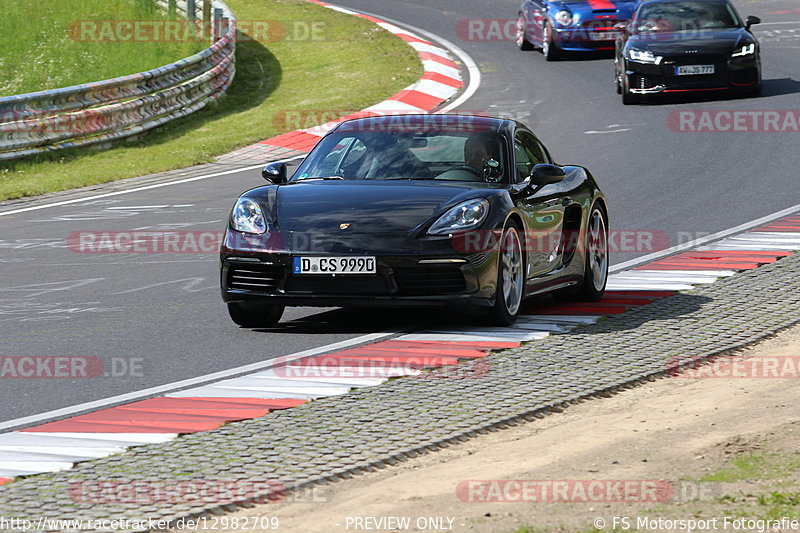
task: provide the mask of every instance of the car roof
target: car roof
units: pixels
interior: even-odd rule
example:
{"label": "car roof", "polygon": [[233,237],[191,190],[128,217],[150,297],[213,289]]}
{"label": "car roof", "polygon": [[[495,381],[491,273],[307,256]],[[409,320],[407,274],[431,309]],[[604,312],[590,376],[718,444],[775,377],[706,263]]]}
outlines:
{"label": "car roof", "polygon": [[471,114],[451,114],[408,114],[386,115],[357,118],[341,122],[333,131],[401,131],[406,128],[410,130],[425,129],[447,131],[451,129],[458,131],[482,131],[502,133],[513,131],[516,122],[512,120]]}

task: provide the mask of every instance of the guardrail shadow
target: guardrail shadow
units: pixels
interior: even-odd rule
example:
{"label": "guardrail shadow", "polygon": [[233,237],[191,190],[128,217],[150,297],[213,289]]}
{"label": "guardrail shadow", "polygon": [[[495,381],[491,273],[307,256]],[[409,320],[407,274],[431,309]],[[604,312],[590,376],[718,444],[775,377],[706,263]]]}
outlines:
{"label": "guardrail shadow", "polygon": [[187,116],[164,124],[141,134],[91,147],[65,149],[33,155],[17,160],[5,161],[2,166],[13,170],[16,165],[26,166],[32,163],[52,161],[67,162],[85,156],[87,151],[94,150],[98,151],[123,146],[127,147],[146,148],[160,145],[206,125],[224,116],[242,112],[258,106],[280,86],[282,78],[282,68],[277,58],[261,43],[244,32],[239,31],[240,39],[236,45],[236,74],[232,83],[222,98]]}

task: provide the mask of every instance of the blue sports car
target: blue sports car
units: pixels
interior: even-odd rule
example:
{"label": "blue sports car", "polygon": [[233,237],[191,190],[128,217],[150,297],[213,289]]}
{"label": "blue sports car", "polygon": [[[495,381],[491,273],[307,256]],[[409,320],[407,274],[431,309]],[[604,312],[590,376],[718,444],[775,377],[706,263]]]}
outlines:
{"label": "blue sports car", "polygon": [[556,60],[568,52],[614,51],[618,32],[614,27],[617,23],[629,21],[640,0],[586,0],[582,1],[564,0],[523,0],[518,15],[516,41],[521,50],[540,48],[548,61]]}

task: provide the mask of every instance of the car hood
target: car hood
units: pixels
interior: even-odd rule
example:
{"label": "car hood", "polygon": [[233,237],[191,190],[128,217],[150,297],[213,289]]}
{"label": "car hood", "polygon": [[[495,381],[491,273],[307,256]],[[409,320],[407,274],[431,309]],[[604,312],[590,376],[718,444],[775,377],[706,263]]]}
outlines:
{"label": "car hood", "polygon": [[[637,34],[629,39],[629,46],[641,49],[648,49],[658,56],[672,56],[690,53],[709,54],[730,54],[746,40],[744,31],[740,29],[726,31],[688,32],[677,32],[649,34]],[[696,49],[700,52],[688,52]]]}
{"label": "car hood", "polygon": [[272,225],[281,235],[287,250],[327,253],[358,253],[380,251],[419,251],[416,235],[429,223],[452,205],[474,197],[486,197],[498,188],[487,183],[406,181],[315,181],[296,183],[267,188],[259,194],[247,193],[247,197],[256,197],[265,209]]}
{"label": "car hood", "polygon": [[581,21],[591,20],[596,18],[601,19],[605,18],[626,19],[630,18],[639,0],[586,0],[588,1],[576,2],[570,1],[554,2],[553,7],[559,9],[566,8],[574,14],[579,12]]}

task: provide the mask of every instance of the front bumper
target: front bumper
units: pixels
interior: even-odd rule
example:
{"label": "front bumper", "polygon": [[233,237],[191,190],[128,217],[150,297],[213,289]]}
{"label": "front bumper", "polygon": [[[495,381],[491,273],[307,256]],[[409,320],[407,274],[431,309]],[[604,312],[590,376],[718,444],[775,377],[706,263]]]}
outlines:
{"label": "front bumper", "polygon": [[611,21],[600,25],[593,24],[579,27],[554,28],[554,40],[560,49],[569,52],[588,52],[611,51],[615,50],[615,42],[618,32],[612,27],[616,21]]}
{"label": "front bumper", "polygon": [[282,253],[243,253],[230,250],[221,255],[221,286],[223,300],[227,302],[257,302],[296,306],[437,306],[460,305],[485,307],[493,304],[497,276],[495,252],[463,256],[456,256],[376,255],[376,274],[316,275],[297,275],[292,272],[293,255],[311,255]]}
{"label": "front bumper", "polygon": [[[730,58],[723,56],[694,56],[690,58],[663,58],[659,64],[641,63],[625,60],[625,81],[631,93],[643,95],[663,93],[673,93],[738,90],[745,91],[753,89],[761,83],[760,64],[758,57],[754,56],[744,58]],[[676,67],[686,65],[714,65],[715,73],[706,75],[676,75]]]}

